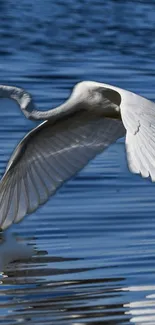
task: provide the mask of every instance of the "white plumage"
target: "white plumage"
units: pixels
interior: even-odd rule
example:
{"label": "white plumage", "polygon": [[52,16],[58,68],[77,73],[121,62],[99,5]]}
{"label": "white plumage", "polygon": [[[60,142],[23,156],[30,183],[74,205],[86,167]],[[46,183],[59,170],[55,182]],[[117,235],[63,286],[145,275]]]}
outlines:
{"label": "white plumage", "polygon": [[67,180],[86,165],[90,160],[105,149],[119,138],[126,134],[126,143],[127,157],[130,170],[135,173],[139,173],[144,177],[150,176],[153,181],[155,181],[155,104],[147,99],[125,90],[106,84],[88,81],[84,81],[76,85],[69,99],[63,104],[57,108],[44,112],[36,110],[31,96],[22,89],[14,87],[4,86],[0,86],[0,97],[7,97],[16,100],[26,117],[35,120],[46,120],[30,132],[26,136],[19,144],[13,153],[10,159],[5,173],[0,184],[0,228],[5,229],[13,223],[19,222],[25,215],[33,212],[42,204]]}

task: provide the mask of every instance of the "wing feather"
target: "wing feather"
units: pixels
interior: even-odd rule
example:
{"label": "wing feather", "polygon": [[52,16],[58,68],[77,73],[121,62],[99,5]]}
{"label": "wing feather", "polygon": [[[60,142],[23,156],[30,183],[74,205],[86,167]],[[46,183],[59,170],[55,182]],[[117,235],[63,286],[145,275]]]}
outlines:
{"label": "wing feather", "polygon": [[1,181],[0,188],[0,227],[3,229],[7,228],[10,224],[19,222],[25,215],[34,211],[42,204],[46,202],[50,195],[54,194],[57,189],[67,180],[86,165],[93,157],[125,134],[125,130],[121,121],[113,119],[105,118],[92,112],[79,111],[64,119],[59,120],[54,123],[47,121],[41,124],[36,130],[32,130],[21,142],[17,147],[10,160],[5,174]]}
{"label": "wing feather", "polygon": [[122,102],[120,106],[121,112],[122,120],[127,131],[126,138],[126,143],[127,157],[130,170],[134,173],[140,173],[144,177],[150,176],[153,182],[155,179],[155,104],[152,102],[142,97],[124,90],[120,90],[122,97]]}
{"label": "wing feather", "polygon": [[[119,110],[121,115],[122,121],[127,131],[126,136],[126,144],[127,158],[130,170],[134,173],[140,173],[144,177],[150,176],[153,182],[155,179],[155,103],[154,103],[143,97],[129,91],[113,86],[106,84],[102,84],[104,90],[105,89],[112,89],[108,94],[108,98],[112,103],[113,92],[111,91],[115,91],[115,95],[119,93],[120,99]],[[118,102],[116,97],[117,104]],[[97,83],[94,84],[97,85]],[[104,91],[103,89],[103,95]]]}

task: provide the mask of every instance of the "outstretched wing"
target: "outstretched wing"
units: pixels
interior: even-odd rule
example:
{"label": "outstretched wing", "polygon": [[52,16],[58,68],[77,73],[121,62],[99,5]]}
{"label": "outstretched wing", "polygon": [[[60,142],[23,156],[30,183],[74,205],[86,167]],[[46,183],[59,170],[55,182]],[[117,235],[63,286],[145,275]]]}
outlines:
{"label": "outstretched wing", "polygon": [[107,147],[125,134],[125,130],[121,121],[102,117],[93,112],[81,111],[74,113],[68,117],[61,119],[53,123],[46,121],[30,132],[20,143],[17,147],[10,160],[5,174],[2,179],[0,185],[0,228],[4,229],[13,223],[19,222],[25,215],[33,212],[42,204],[67,180],[86,165],[90,160]]}
{"label": "outstretched wing", "polygon": [[133,173],[140,173],[144,177],[150,176],[153,182],[155,179],[155,104],[152,102],[142,97],[132,93],[123,91],[125,92],[121,94],[123,99],[121,106],[121,114],[123,123],[127,131],[126,138],[126,146],[127,156],[129,168]]}
{"label": "outstretched wing", "polygon": [[107,88],[111,90],[110,95],[112,101],[112,91],[117,92],[120,96],[121,100],[120,105],[120,110],[122,121],[127,131],[126,136],[126,144],[127,158],[130,171],[134,173],[140,173],[144,177],[151,177],[152,181],[155,181],[155,103],[152,102],[145,98],[133,93],[114,86],[111,86],[106,84],[102,84],[104,88]]}

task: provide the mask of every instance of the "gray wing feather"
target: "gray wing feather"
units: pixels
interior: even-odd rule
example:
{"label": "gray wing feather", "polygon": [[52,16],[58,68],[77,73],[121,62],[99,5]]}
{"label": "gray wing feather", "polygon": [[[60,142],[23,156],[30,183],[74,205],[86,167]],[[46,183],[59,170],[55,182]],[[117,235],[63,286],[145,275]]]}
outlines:
{"label": "gray wing feather", "polygon": [[113,119],[106,118],[96,115],[92,112],[81,111],[73,115],[60,120],[53,124],[49,121],[44,122],[38,127],[30,132],[21,142],[17,147],[10,160],[5,174],[1,180],[0,189],[0,226],[3,230],[13,223],[19,222],[25,215],[34,211],[42,204],[46,202],[49,197],[56,192],[59,187],[87,164],[95,156],[125,134],[125,130],[121,121]]}

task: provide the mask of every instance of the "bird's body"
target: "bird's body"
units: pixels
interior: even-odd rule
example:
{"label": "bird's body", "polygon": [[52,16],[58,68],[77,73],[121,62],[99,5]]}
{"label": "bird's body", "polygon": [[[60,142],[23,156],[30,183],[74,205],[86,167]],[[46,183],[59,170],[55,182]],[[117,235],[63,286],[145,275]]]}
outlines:
{"label": "bird's body", "polygon": [[4,175],[0,184],[0,228],[4,229],[8,227],[13,223],[19,222],[25,215],[33,212],[42,204],[67,180],[86,165],[89,161],[105,149],[112,143],[126,134],[126,141],[127,157],[130,170],[135,173],[139,173],[144,177],[150,176],[153,181],[155,180],[155,104],[143,97],[117,87],[101,83],[89,81],[79,83],[75,86],[69,99],[63,104],[56,108],[45,112],[37,111],[30,95],[22,89],[14,87],[4,86],[0,86],[0,97],[8,97],[16,100],[26,117],[35,120],[43,120],[45,121],[27,134],[14,151],[10,159]]}

